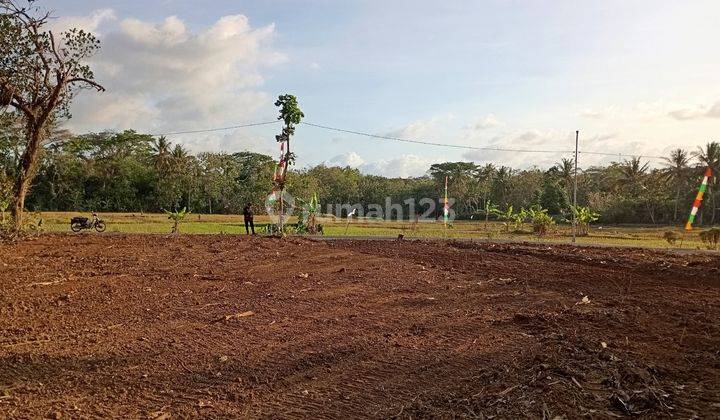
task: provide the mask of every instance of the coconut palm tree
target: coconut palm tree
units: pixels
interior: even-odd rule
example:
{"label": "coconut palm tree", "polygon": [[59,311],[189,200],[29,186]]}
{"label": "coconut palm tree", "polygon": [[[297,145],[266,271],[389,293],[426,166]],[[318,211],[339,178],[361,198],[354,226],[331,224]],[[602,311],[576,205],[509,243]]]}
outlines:
{"label": "coconut palm tree", "polygon": [[510,185],[513,173],[511,168],[502,166],[496,170],[495,175],[492,182],[492,193],[494,198],[500,202],[502,206],[507,206],[507,195],[510,189]]}
{"label": "coconut palm tree", "polygon": [[685,150],[679,148],[672,151],[669,157],[665,157],[666,167],[664,170],[665,178],[666,182],[675,184],[676,192],[674,208],[674,216],[673,220],[677,222],[679,204],[682,188],[687,178],[690,161],[690,154]]}
{"label": "coconut palm tree", "polygon": [[161,174],[164,173],[169,166],[171,161],[171,142],[164,136],[160,136],[159,138],[153,141],[152,149],[153,153],[153,158],[156,168]]}
{"label": "coconut palm tree", "polygon": [[643,203],[648,211],[648,215],[653,224],[655,224],[655,219],[653,209],[650,204],[647,188],[644,181],[648,174],[649,162],[643,164],[640,157],[635,157],[629,160],[626,160],[618,166],[619,172],[617,181],[619,189],[627,191],[631,197]]}
{"label": "coconut palm tree", "polygon": [[562,180],[565,185],[566,191],[568,194],[568,196],[571,196],[574,182],[574,160],[565,158],[562,158],[561,162],[557,163],[556,166],[559,176]]}
{"label": "coconut palm tree", "polygon": [[718,189],[720,176],[720,142],[714,141],[706,144],[705,148],[699,147],[695,155],[702,165],[711,169],[713,173],[713,177],[710,181],[708,187],[708,194],[711,205],[711,223],[715,223],[717,204],[716,194]]}
{"label": "coconut palm tree", "polygon": [[176,144],[172,150],[171,155],[172,166],[176,169],[181,169],[187,164],[189,154],[187,150],[180,144]]}
{"label": "coconut palm tree", "polygon": [[625,161],[619,166],[620,174],[618,181],[621,182],[623,187],[628,188],[634,195],[642,186],[642,181],[649,167],[649,163],[642,164],[640,157],[636,157]]}

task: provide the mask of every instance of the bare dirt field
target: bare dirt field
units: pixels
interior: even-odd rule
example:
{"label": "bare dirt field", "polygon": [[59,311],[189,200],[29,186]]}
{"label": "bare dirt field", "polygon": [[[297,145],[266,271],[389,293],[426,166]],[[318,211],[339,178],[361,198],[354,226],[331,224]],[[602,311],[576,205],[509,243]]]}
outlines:
{"label": "bare dirt field", "polygon": [[678,255],[645,250],[457,242],[327,241],[229,236],[49,235],[18,244],[0,244],[0,418],[90,418],[249,417],[253,418],[532,417],[602,418],[635,415],[709,418],[720,412],[720,257],[707,254]]}

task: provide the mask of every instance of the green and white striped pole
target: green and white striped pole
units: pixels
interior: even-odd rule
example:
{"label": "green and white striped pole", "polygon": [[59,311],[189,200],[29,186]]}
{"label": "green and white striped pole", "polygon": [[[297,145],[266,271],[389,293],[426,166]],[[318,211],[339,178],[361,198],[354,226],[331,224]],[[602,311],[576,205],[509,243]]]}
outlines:
{"label": "green and white striped pole", "polygon": [[708,183],[713,174],[711,168],[708,168],[706,172],[702,183],[700,187],[695,201],[688,221],[686,225],[686,231],[692,231],[694,222],[702,202],[704,194],[707,190]]}

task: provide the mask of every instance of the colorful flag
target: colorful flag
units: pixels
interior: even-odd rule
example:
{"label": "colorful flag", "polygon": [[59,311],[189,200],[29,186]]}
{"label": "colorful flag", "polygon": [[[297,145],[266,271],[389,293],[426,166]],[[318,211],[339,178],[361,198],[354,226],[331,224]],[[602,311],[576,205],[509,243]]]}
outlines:
{"label": "colorful flag", "polygon": [[708,168],[705,174],[704,178],[700,187],[690,215],[689,219],[686,225],[686,230],[690,232],[693,228],[692,226],[694,222],[702,202],[705,193],[707,189],[708,183],[713,174],[711,168]]}
{"label": "colorful flag", "polygon": [[446,175],[445,183],[445,187],[444,206],[444,221],[445,225],[447,225],[449,217],[449,211],[448,190],[448,178]]}

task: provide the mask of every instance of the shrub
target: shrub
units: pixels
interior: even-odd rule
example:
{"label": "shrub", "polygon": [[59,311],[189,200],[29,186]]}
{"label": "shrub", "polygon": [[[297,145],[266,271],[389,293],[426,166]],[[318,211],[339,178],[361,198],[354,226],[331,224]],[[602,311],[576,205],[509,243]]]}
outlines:
{"label": "shrub", "polygon": [[13,198],[13,188],[12,181],[0,170],[0,221],[5,224],[6,220],[6,212],[8,208],[12,202]]}
{"label": "shrub", "polygon": [[675,231],[666,231],[663,236],[666,241],[667,241],[669,245],[675,245],[677,241],[681,239],[683,237],[682,236],[679,232]]}
{"label": "shrub", "polygon": [[548,214],[548,210],[543,208],[539,206],[534,206],[527,210],[528,217],[532,224],[533,228],[533,232],[540,236],[546,235],[552,228],[555,224],[555,220]]}
{"label": "shrub", "polygon": [[717,250],[720,243],[720,227],[716,227],[700,232],[700,238],[707,248],[713,250]]}
{"label": "shrub", "polygon": [[[574,217],[577,224],[577,236],[589,236],[589,224],[598,220],[600,216],[600,214],[591,210],[589,207],[576,206],[570,206],[571,213]],[[574,220],[571,218],[566,220],[567,222],[571,222]]]}

